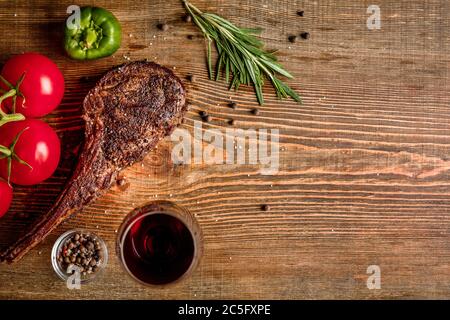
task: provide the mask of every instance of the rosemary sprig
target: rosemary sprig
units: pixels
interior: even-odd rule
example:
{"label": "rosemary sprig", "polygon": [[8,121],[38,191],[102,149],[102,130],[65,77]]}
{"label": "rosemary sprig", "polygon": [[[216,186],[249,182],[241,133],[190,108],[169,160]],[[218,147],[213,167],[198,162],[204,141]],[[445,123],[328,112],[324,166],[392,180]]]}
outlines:
{"label": "rosemary sprig", "polygon": [[[225,81],[230,84],[229,89],[233,88],[237,91],[241,84],[252,85],[254,86],[257,98],[260,105],[264,105],[264,100],[262,90],[264,83],[264,78],[267,77],[273,85],[279,98],[285,98],[290,97],[300,103],[302,102],[300,96],[286,84],[277,78],[277,74],[293,79],[293,76],[285,70],[277,60],[273,52],[268,52],[263,49],[264,43],[254,35],[261,33],[261,29],[239,28],[229,21],[215,14],[209,13],[204,13],[186,0],[182,0],[187,11],[192,16],[193,22],[197,25],[204,35],[207,41],[207,61],[209,78],[218,81],[223,73],[225,76]],[[212,42],[214,41],[218,54],[218,58],[215,68],[215,78],[212,63]]]}

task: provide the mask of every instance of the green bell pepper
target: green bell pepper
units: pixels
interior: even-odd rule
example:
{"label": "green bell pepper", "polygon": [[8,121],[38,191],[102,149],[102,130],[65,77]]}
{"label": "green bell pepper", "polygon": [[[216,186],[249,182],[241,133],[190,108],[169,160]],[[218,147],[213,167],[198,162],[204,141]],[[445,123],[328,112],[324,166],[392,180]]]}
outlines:
{"label": "green bell pepper", "polygon": [[119,22],[115,16],[110,12],[102,8],[96,7],[81,7],[81,14],[79,26],[75,24],[69,28],[67,22],[65,27],[64,46],[67,53],[71,58],[79,60],[92,60],[112,55],[121,46],[121,27]]}

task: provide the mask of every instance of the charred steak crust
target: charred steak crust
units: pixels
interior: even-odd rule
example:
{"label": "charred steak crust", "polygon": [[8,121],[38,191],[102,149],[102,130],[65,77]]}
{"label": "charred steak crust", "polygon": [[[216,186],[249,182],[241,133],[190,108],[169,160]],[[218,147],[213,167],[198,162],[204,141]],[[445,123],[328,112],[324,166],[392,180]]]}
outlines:
{"label": "charred steak crust", "polygon": [[179,123],[185,111],[185,92],[181,81],[168,69],[153,63],[143,61],[129,64],[118,68],[116,72],[111,72],[102,78],[92,94],[100,97],[104,108],[100,111],[91,102],[89,94],[84,103],[87,121],[94,118],[100,113],[104,113],[105,138],[103,141],[102,150],[107,160],[110,164],[119,168],[123,168],[143,159],[146,151],[150,150],[163,137],[170,134]]}
{"label": "charred steak crust", "polygon": [[117,67],[106,73],[86,96],[83,103],[83,117],[86,123],[84,147],[80,154],[78,163],[73,175],[53,207],[34,224],[32,228],[7,249],[0,253],[0,261],[16,262],[41,241],[62,222],[95,200],[110,188],[121,170],[143,159],[148,152],[162,139],[173,131],[180,123],[187,110],[185,100],[185,90],[181,81],[172,71],[153,62],[137,61]]}

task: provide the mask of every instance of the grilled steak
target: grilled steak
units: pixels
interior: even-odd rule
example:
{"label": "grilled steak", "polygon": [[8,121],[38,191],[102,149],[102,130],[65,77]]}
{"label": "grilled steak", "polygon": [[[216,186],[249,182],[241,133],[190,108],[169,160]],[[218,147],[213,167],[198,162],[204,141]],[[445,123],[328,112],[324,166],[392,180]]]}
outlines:
{"label": "grilled steak", "polygon": [[84,146],[80,154],[78,163],[73,175],[53,207],[26,233],[11,246],[0,254],[0,261],[14,262],[18,260],[41,241],[62,222],[96,199],[110,188],[121,170],[141,160],[161,139],[170,134],[181,121],[186,111],[184,87],[181,82],[170,70],[154,63],[142,61],[129,63],[108,72],[87,95],[83,103],[83,117],[86,123]]}

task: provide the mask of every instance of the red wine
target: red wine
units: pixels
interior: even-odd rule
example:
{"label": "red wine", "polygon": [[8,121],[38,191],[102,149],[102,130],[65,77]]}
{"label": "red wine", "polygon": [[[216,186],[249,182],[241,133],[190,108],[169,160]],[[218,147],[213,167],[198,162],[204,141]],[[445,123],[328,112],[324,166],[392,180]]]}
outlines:
{"label": "red wine", "polygon": [[125,264],[129,271],[139,280],[149,284],[166,284],[174,281],[181,277],[190,267],[194,258],[195,248],[193,236],[184,223],[174,216],[162,213],[156,213],[143,216],[135,221],[126,235],[123,244],[123,256]]}

